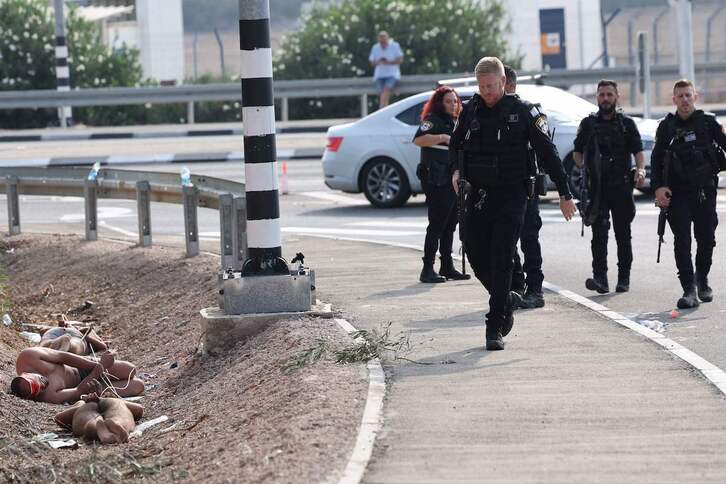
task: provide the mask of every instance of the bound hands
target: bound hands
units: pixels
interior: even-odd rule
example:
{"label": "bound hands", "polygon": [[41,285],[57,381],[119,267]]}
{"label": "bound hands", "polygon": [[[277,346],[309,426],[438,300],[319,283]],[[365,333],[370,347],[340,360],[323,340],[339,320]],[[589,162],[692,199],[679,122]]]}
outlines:
{"label": "bound hands", "polygon": [[577,210],[576,204],[572,198],[568,200],[562,197],[560,197],[559,203],[560,209],[564,217],[567,221],[571,220],[574,216]]}
{"label": "bound hands", "polygon": [[668,208],[672,194],[670,187],[661,187],[655,190],[655,194],[656,202],[659,208]]}

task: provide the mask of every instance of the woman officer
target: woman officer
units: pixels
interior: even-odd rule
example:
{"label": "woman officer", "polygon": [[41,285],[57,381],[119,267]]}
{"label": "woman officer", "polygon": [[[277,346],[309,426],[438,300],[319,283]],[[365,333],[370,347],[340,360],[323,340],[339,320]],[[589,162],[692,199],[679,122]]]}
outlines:
{"label": "woman officer", "polygon": [[[454,232],[457,224],[456,207],[456,196],[452,186],[448,156],[448,145],[450,136],[453,131],[455,121],[461,109],[461,102],[456,92],[449,87],[440,86],[423,107],[421,118],[422,122],[414,137],[413,143],[421,148],[421,161],[417,168],[417,175],[421,181],[428,208],[428,223],[424,247],[423,268],[420,275],[420,281],[426,283],[444,282],[448,279],[462,280],[469,279],[470,275],[463,275],[454,268],[451,252]],[[434,270],[435,255],[438,247],[441,261],[439,273]]]}

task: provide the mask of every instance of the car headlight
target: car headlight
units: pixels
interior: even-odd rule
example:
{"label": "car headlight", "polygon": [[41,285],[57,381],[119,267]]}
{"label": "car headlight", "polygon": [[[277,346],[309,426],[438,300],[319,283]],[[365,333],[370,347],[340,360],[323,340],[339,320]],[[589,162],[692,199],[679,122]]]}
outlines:
{"label": "car headlight", "polygon": [[652,151],[654,147],[655,143],[655,141],[653,140],[644,140],[642,141],[643,147],[643,151]]}

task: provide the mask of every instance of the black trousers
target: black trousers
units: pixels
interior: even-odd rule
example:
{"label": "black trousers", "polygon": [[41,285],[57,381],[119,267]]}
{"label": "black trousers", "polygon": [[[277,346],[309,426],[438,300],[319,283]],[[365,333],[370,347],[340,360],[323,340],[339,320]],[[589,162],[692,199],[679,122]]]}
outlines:
{"label": "black trousers", "polygon": [[716,243],[715,238],[715,231],[718,224],[718,219],[716,209],[716,188],[703,188],[700,194],[698,189],[672,189],[672,197],[669,205],[668,216],[668,221],[674,236],[674,251],[679,280],[684,290],[691,288],[694,283],[694,271],[691,254],[691,224],[693,224],[693,232],[697,245],[695,268],[696,272],[703,277],[707,276],[711,268],[713,251]]}
{"label": "black trousers", "polygon": [[635,216],[635,205],[633,197],[633,187],[627,184],[607,185],[603,191],[599,214],[592,226],[592,235],[591,248],[593,260],[592,265],[594,275],[606,274],[608,269],[607,259],[608,247],[608,238],[610,226],[610,214],[612,214],[613,226],[617,245],[618,267],[619,271],[629,274],[632,264],[633,256],[631,238],[631,224]]}
{"label": "black trousers", "polygon": [[521,230],[520,237],[520,244],[523,254],[524,263],[521,262],[518,251],[515,246],[513,262],[512,290],[521,290],[527,287],[536,292],[542,292],[542,285],[544,278],[542,270],[542,260],[541,247],[539,241],[539,233],[542,226],[542,222],[539,209],[539,197],[535,196],[534,198],[528,200],[524,218],[524,223]]}
{"label": "black trousers", "polygon": [[451,258],[453,235],[457,224],[456,201],[456,195],[451,184],[436,186],[429,185],[425,186],[426,202],[428,209],[428,223],[424,246],[424,260],[431,263],[435,262],[435,255],[438,248],[442,258]]}
{"label": "black trousers", "polygon": [[468,199],[467,214],[466,252],[475,275],[490,294],[487,321],[487,330],[501,327],[506,309],[512,303],[509,294],[511,285],[514,251],[524,220],[524,214],[526,209],[527,195],[524,183],[487,189],[485,200],[480,209],[475,207],[480,198],[477,187],[473,189]]}

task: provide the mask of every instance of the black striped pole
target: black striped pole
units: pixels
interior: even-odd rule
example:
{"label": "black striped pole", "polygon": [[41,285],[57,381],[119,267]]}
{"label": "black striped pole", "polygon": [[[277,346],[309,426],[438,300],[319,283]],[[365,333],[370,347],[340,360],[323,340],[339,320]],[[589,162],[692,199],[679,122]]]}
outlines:
{"label": "black striped pole", "polygon": [[[64,5],[63,0],[54,0],[55,18],[55,27],[56,45],[55,49],[56,59],[56,67],[57,91],[70,91],[70,76],[68,62],[67,63],[68,52],[64,24]],[[65,106],[57,108],[61,127],[69,127],[72,123],[72,111],[70,106]]]}
{"label": "black striped pole", "polygon": [[253,275],[289,274],[287,263],[281,256],[281,240],[278,180],[275,135],[275,116],[272,81],[272,58],[270,42],[269,0],[239,0],[240,19],[239,23],[241,62],[242,115],[243,121],[247,218],[248,258],[243,265],[242,275]]}

